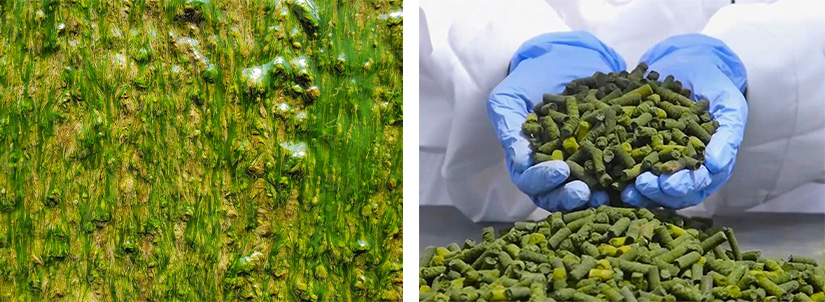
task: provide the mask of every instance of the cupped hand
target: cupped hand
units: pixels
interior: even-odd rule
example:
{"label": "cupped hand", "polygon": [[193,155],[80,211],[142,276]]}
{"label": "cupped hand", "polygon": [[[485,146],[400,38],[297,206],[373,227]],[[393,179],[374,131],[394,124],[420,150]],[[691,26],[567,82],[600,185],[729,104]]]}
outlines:
{"label": "cupped hand", "polygon": [[640,60],[650,65],[648,71],[655,71],[662,75],[671,75],[693,92],[691,98],[695,101],[706,99],[710,101],[710,112],[714,120],[718,121],[719,126],[705,149],[703,166],[696,170],[681,170],[671,174],[663,174],[659,176],[646,172],[638,176],[634,184],[628,186],[622,191],[621,198],[624,203],[638,207],[661,207],[679,209],[696,205],[721,187],[731,176],[747,120],[748,108],[744,95],[746,84],[746,69],[739,59],[722,41],[700,34],[688,34],[669,38],[651,48]]}
{"label": "cupped hand", "polygon": [[529,196],[536,205],[549,211],[572,210],[590,206],[599,206],[607,203],[608,199],[606,192],[592,192],[584,182],[578,180],[567,182],[570,173],[568,165],[562,161],[548,161],[533,165],[530,143],[521,130],[527,116],[542,99],[544,93],[562,93],[566,84],[576,79],[590,76],[599,71],[606,73],[625,70],[626,66],[622,58],[612,49],[607,46],[590,33],[579,31],[569,32],[543,34],[527,41],[517,50],[511,61],[508,75],[492,92],[487,103],[489,118],[505,151],[507,164],[511,179],[520,190]]}

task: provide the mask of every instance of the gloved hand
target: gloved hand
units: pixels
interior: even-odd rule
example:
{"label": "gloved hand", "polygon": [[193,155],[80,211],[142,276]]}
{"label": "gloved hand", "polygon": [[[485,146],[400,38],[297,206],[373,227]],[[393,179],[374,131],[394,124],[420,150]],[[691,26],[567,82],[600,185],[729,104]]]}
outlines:
{"label": "gloved hand", "polygon": [[701,168],[694,171],[682,170],[670,175],[657,176],[649,172],[644,173],[637,177],[634,185],[626,186],[621,195],[623,202],[636,207],[661,207],[679,209],[696,205],[721,187],[730,177],[734,166],[735,158],[743,137],[748,111],[747,104],[743,94],[746,86],[746,69],[739,59],[722,41],[700,34],[686,34],[669,38],[651,48],[640,60],[649,64],[649,71],[656,71],[663,76],[672,75],[692,92],[692,100],[709,99],[712,118],[720,123],[705,151],[705,162]]}
{"label": "gloved hand", "polygon": [[537,206],[550,211],[578,209],[587,206],[598,206],[607,203],[607,194],[603,192],[591,192],[587,185],[580,181],[572,181],[560,187],[569,177],[569,167],[562,161],[548,161],[532,166],[532,152],[527,138],[523,135],[521,127],[527,116],[541,100],[544,93],[562,93],[565,85],[575,79],[591,76],[598,71],[605,73],[624,70],[626,66],[622,58],[590,33],[579,31],[569,32],[544,34],[526,41],[516,52],[511,61],[508,75],[492,92],[487,103],[488,115],[506,154],[506,160],[511,179],[520,190],[529,196]]}

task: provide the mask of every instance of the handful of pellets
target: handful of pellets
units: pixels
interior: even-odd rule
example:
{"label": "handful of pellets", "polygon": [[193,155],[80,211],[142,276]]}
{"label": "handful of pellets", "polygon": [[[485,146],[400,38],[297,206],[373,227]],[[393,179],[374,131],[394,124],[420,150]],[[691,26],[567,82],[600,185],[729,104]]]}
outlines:
{"label": "handful of pellets", "polygon": [[732,300],[759,301],[825,301],[825,269],[810,258],[792,255],[786,260],[761,258],[759,251],[740,251],[732,229],[711,227],[710,222],[682,217],[671,211],[622,208],[604,206],[565,214],[556,212],[540,222],[519,222],[496,238],[492,227],[484,228],[482,234],[483,242],[465,241],[463,249],[454,243],[446,247],[427,247],[421,258],[419,274],[420,280],[419,296],[421,301],[724,301]]}
{"label": "handful of pellets", "polygon": [[581,180],[592,188],[616,194],[643,172],[650,171],[657,175],[670,174],[685,168],[695,170],[701,167],[704,161],[704,151],[719,123],[711,119],[708,100],[693,101],[689,98],[691,93],[670,75],[660,82],[658,72],[652,71],[643,79],[648,66],[642,62],[633,71],[607,74],[599,72],[590,77],[575,80],[568,84],[562,95],[544,94],[542,103],[537,104],[522,126],[523,133],[529,138],[534,153],[533,164],[551,160],[564,160],[570,167],[570,180]]}

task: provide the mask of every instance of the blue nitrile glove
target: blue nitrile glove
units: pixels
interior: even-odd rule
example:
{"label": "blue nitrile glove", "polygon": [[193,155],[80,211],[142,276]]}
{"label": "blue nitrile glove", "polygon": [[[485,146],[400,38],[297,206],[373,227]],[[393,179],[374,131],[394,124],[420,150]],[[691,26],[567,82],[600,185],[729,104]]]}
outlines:
{"label": "blue nitrile glove", "polygon": [[615,51],[608,47],[591,34],[583,31],[543,34],[527,41],[516,51],[510,64],[509,74],[492,92],[487,104],[489,117],[501,143],[505,150],[508,169],[512,180],[521,191],[530,196],[536,205],[550,211],[578,209],[587,206],[599,206],[607,203],[607,194],[603,192],[592,192],[583,181],[572,181],[560,187],[569,177],[569,167],[562,161],[548,161],[532,166],[532,152],[529,142],[522,132],[522,124],[537,103],[541,102],[544,93],[562,93],[566,84],[575,79],[592,76],[595,72],[600,71],[605,73],[624,70],[626,66],[623,60]]}
{"label": "blue nitrile glove", "polygon": [[705,161],[703,166],[696,171],[682,170],[670,175],[657,176],[649,172],[644,173],[637,177],[635,184],[627,186],[621,194],[623,202],[638,207],[662,207],[678,209],[696,205],[718,189],[730,178],[734,165],[736,155],[742,140],[747,119],[748,107],[743,94],[746,87],[746,71],[742,62],[722,41],[700,34],[686,34],[669,38],[651,48],[640,60],[650,65],[648,71],[657,71],[661,76],[672,75],[692,92],[692,100],[709,99],[712,118],[720,123],[705,151]]}

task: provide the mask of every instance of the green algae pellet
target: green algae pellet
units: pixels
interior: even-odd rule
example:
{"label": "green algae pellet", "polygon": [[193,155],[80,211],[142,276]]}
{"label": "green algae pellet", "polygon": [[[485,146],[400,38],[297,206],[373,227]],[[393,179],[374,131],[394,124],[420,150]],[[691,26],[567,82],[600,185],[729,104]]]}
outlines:
{"label": "green algae pellet", "polygon": [[[551,160],[564,160],[571,168],[571,175],[568,181],[581,180],[593,190],[605,191],[615,198],[624,187],[642,173],[650,171],[656,174],[671,174],[683,169],[699,170],[704,160],[704,147],[709,141],[718,124],[710,120],[708,100],[692,101],[683,95],[684,89],[679,85],[662,82],[641,76],[644,64],[636,67],[636,73],[616,72],[576,79],[567,85],[562,94],[543,94],[543,103],[536,105],[522,126],[524,134],[530,137],[534,154],[534,164]],[[680,83],[667,76],[664,81]]]}

